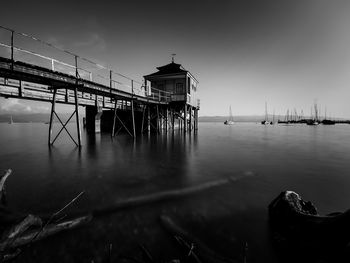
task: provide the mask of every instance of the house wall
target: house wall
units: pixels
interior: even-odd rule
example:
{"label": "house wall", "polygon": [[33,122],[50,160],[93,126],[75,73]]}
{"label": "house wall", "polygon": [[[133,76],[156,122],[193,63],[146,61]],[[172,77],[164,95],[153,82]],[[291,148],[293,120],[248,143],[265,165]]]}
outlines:
{"label": "house wall", "polygon": [[177,93],[176,87],[176,83],[177,84],[181,83],[183,86],[183,92],[180,94],[184,94],[185,92],[185,78],[177,78],[175,79],[167,79],[155,80],[151,81],[151,87],[154,88],[159,89],[172,93]]}
{"label": "house wall", "polygon": [[197,106],[197,92],[198,84],[196,80],[190,76],[189,75],[188,88],[188,96],[187,100],[189,104],[195,107]]}
{"label": "house wall", "polygon": [[[161,76],[154,80],[150,80],[151,84],[151,87],[172,93],[172,101],[185,101],[187,95],[187,103],[195,107],[197,106],[197,94],[198,84],[196,80],[190,75],[186,76],[187,75],[180,75],[176,76]],[[182,84],[182,92],[179,91],[177,84]],[[187,87],[187,92],[185,91]]]}

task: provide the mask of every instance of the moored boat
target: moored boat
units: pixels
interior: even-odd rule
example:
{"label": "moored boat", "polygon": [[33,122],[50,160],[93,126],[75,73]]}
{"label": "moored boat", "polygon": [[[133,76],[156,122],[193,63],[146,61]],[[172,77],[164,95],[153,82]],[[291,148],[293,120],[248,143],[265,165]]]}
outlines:
{"label": "moored boat", "polygon": [[261,122],[262,125],[270,125],[271,124],[270,121],[268,121],[267,105],[267,104],[265,101],[265,119],[262,121]]}
{"label": "moored boat", "polygon": [[229,112],[229,119],[224,121],[224,124],[227,125],[233,125],[234,123],[232,113],[231,107],[230,105]]}
{"label": "moored boat", "polygon": [[307,125],[314,126],[319,125],[319,122],[316,120],[307,120],[306,123]]}
{"label": "moored boat", "polygon": [[323,119],[321,123],[324,125],[335,125],[335,121],[327,119],[324,119],[324,121]]}

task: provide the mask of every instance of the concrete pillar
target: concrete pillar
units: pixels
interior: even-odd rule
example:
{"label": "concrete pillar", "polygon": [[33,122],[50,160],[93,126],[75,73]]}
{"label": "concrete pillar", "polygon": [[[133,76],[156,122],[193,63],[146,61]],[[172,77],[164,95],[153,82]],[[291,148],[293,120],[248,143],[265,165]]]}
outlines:
{"label": "concrete pillar", "polygon": [[101,117],[103,113],[102,108],[101,106],[87,106],[85,107],[86,115],[86,128],[88,133],[97,133],[101,132]]}

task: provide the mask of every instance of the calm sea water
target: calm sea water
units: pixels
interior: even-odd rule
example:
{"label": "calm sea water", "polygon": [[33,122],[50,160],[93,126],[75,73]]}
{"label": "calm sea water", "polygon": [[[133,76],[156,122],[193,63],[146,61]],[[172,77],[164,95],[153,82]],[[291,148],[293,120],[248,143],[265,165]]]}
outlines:
{"label": "calm sea water", "polygon": [[248,242],[248,262],[282,262],[271,244],[267,220],[267,206],[282,190],[293,190],[301,194],[304,199],[313,201],[321,214],[345,210],[350,207],[350,139],[350,125],[323,126],[313,127],[300,125],[288,126],[279,125],[269,126],[243,123],[227,126],[220,123],[200,123],[198,135],[185,135],[178,132],[149,137],[139,137],[135,142],[125,134],[112,140],[108,133],[89,136],[83,132],[83,148],[79,151],[65,133],[50,150],[47,145],[48,124],[14,124],[0,124],[0,171],[9,168],[14,170],[7,182],[7,197],[10,208],[28,213],[46,214],[56,211],[80,192],[85,191],[84,195],[66,213],[87,212],[113,203],[124,198],[171,189],[176,189],[231,176],[238,177],[238,181],[188,197],[141,207],[98,218],[85,227],[52,237],[25,250],[18,258],[19,262],[81,262],[102,261],[109,243],[114,245],[113,258],[118,258],[122,255],[139,256],[138,243],[145,244],[157,259],[164,261],[176,258],[176,244],[158,223],[159,214],[167,214],[218,253],[234,259],[241,260],[244,243]]}

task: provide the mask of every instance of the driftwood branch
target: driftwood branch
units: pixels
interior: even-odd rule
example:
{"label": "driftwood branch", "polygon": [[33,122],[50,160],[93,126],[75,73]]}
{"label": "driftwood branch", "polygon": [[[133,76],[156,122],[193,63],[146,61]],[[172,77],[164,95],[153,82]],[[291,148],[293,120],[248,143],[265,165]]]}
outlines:
{"label": "driftwood branch", "polygon": [[195,263],[202,263],[202,262],[199,258],[197,254],[194,250],[195,250],[194,244],[192,243],[190,244],[185,240],[181,237],[179,236],[175,236],[176,241],[177,241],[180,246],[181,247],[186,249],[186,257],[191,257]]}
{"label": "driftwood branch", "polygon": [[0,251],[4,251],[6,248],[11,247],[11,245],[16,239],[18,237],[32,226],[39,226],[43,225],[41,219],[32,215],[28,215],[27,217],[18,224],[14,226],[7,231],[2,235],[2,237],[0,245]]}
{"label": "driftwood branch", "polygon": [[0,203],[5,204],[6,204],[5,187],[5,183],[8,177],[11,175],[12,171],[13,170],[9,169],[7,170],[6,170],[4,175],[0,178]]}
{"label": "driftwood branch", "polygon": [[4,175],[1,177],[0,182],[0,191],[2,191],[4,187],[6,179],[7,179],[10,174],[11,176],[12,171],[13,170],[10,169],[6,170]]}
{"label": "driftwood branch", "polygon": [[2,256],[0,254],[0,262],[6,262],[11,261],[17,257],[21,252],[21,250],[20,249],[16,249],[14,252],[7,254],[6,254]]}
{"label": "driftwood branch", "polygon": [[142,258],[144,263],[155,263],[155,262],[151,254],[145,247],[146,246],[144,246],[140,244],[139,246],[142,252]]}
{"label": "driftwood branch", "polygon": [[53,219],[59,215],[67,208],[75,202],[84,192],[81,192],[74,198],[62,208],[56,212],[51,215],[50,217],[42,227],[38,232],[37,230],[36,236],[35,234],[32,238],[32,242],[33,241],[39,236],[52,221]]}
{"label": "driftwood branch", "polygon": [[[163,215],[160,218],[162,226],[174,236],[177,237],[177,241],[182,243],[189,248],[189,252],[194,253],[197,258],[197,262],[201,262],[199,260],[210,263],[210,262],[221,263],[237,263],[235,260],[229,259],[218,254],[209,248],[198,239],[179,226],[169,217]],[[190,244],[194,244],[194,249],[192,249]]]}
{"label": "driftwood branch", "polygon": [[[80,217],[64,222],[58,223],[57,219],[55,223],[50,223],[56,218],[65,210],[75,202],[84,192],[81,192],[61,209],[51,215],[49,219],[46,222],[44,226],[41,219],[33,215],[25,215],[13,212],[3,205],[0,205],[0,225],[2,233],[0,241],[0,262],[8,261],[18,256],[21,251],[18,247],[32,243],[32,242],[40,240],[57,233],[65,230],[75,228],[83,224],[88,222],[92,219],[92,215],[90,214],[86,216]],[[12,170],[8,169],[3,176],[0,177],[0,200],[3,204],[5,196],[4,193],[6,180],[12,172]],[[59,220],[62,220],[62,216]]]}
{"label": "driftwood branch", "polygon": [[46,227],[43,229],[33,230],[23,235],[19,236],[10,243],[6,242],[0,243],[0,250],[3,250],[3,248],[15,248],[31,243],[31,242],[40,240],[57,233],[66,230],[75,228],[92,220],[92,216],[90,215],[82,217],[67,221],[57,224],[51,224]]}
{"label": "driftwood branch", "polygon": [[111,206],[99,209],[93,211],[93,215],[96,216],[102,214],[114,212],[118,210],[130,208],[147,204],[152,203],[173,199],[182,197],[206,190],[224,185],[238,180],[243,177],[228,177],[230,178],[221,179],[213,181],[207,182],[197,185],[180,189],[164,191],[159,192],[151,194],[128,198],[128,199],[116,202]]}

